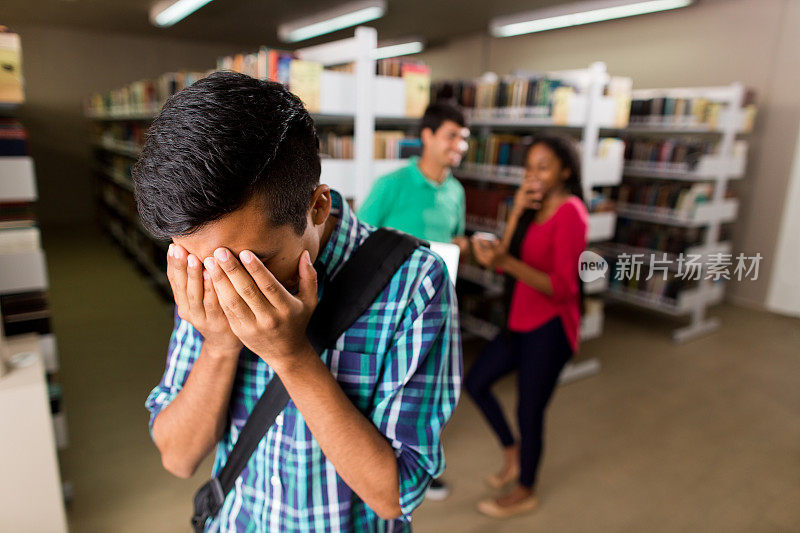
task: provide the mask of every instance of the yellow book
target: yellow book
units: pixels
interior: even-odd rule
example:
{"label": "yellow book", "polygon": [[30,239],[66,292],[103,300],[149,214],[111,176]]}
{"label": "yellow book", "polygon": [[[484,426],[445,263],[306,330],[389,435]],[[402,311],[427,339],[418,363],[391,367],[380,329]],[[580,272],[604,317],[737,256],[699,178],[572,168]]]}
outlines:
{"label": "yellow book", "polygon": [[309,112],[319,112],[320,108],[321,75],[323,67],[321,63],[294,59],[290,62],[289,77],[289,87],[291,91],[301,99]]}
{"label": "yellow book", "polygon": [[24,99],[23,82],[21,68],[21,47],[19,35],[14,33],[10,33],[0,32],[0,102],[5,103],[22,103]]}
{"label": "yellow book", "polygon": [[421,117],[424,113],[429,103],[430,95],[430,85],[431,79],[429,67],[423,65],[405,64],[402,68],[402,76],[405,83],[406,99],[405,114],[409,117]]}

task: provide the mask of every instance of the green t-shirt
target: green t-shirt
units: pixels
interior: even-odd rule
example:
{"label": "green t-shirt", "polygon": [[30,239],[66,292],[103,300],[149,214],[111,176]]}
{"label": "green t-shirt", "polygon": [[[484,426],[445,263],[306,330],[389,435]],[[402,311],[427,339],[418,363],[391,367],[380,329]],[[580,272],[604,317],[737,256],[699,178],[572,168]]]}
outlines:
{"label": "green t-shirt", "polygon": [[418,164],[418,157],[413,157],[408,165],[378,179],[358,213],[358,218],[367,223],[377,227],[386,226],[408,233],[416,237],[429,241],[450,243],[455,236],[464,235],[465,226],[465,193],[462,185],[449,173],[442,185],[428,179],[420,170]]}

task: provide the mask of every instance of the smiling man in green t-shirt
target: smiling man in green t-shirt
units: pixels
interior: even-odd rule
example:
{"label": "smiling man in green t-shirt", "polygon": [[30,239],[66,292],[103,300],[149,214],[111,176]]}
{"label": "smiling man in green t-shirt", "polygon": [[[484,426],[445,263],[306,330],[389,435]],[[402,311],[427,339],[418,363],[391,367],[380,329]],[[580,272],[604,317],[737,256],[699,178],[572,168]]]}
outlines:
{"label": "smiling man in green t-shirt", "polygon": [[428,241],[458,244],[464,254],[469,252],[469,242],[464,236],[465,224],[465,195],[463,187],[451,174],[451,168],[459,165],[467,146],[466,139],[469,134],[462,112],[454,106],[442,102],[428,106],[421,121],[420,135],[423,146],[422,155],[411,159],[408,165],[377,180],[358,214],[361,220],[375,226],[391,227]]}

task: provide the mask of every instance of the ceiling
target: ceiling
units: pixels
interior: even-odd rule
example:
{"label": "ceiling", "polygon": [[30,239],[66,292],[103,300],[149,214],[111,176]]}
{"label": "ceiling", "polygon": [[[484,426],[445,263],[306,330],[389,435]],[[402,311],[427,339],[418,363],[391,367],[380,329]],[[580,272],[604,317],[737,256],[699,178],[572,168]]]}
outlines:
{"label": "ceiling", "polygon": [[[232,43],[253,46],[261,45],[278,46],[277,27],[280,23],[289,21],[345,3],[348,0],[215,0],[205,6],[170,28],[156,28],[149,24],[148,14],[150,5],[158,0],[0,0],[0,24],[49,26],[80,28],[103,32],[135,34]],[[432,46],[456,36],[487,30],[489,18],[565,3],[565,0],[387,0],[387,12],[385,17],[367,24],[377,29],[380,40],[389,40],[411,35],[422,35]],[[304,46],[352,35],[352,28],[298,44]]]}

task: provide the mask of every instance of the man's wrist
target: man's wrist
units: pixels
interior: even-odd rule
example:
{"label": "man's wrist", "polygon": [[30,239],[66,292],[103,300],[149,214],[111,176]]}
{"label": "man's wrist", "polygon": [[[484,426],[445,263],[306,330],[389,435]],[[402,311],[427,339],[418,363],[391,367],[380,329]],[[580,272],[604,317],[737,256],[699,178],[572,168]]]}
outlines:
{"label": "man's wrist", "polygon": [[274,361],[267,362],[273,370],[280,376],[285,376],[303,371],[311,363],[315,360],[319,360],[318,355],[309,341],[307,339],[290,353],[278,358]]}
{"label": "man's wrist", "polygon": [[223,344],[218,344],[211,341],[205,340],[203,344],[203,353],[210,359],[222,361],[233,359],[237,359],[241,351],[242,347],[241,345],[237,346],[232,344],[227,345]]}

